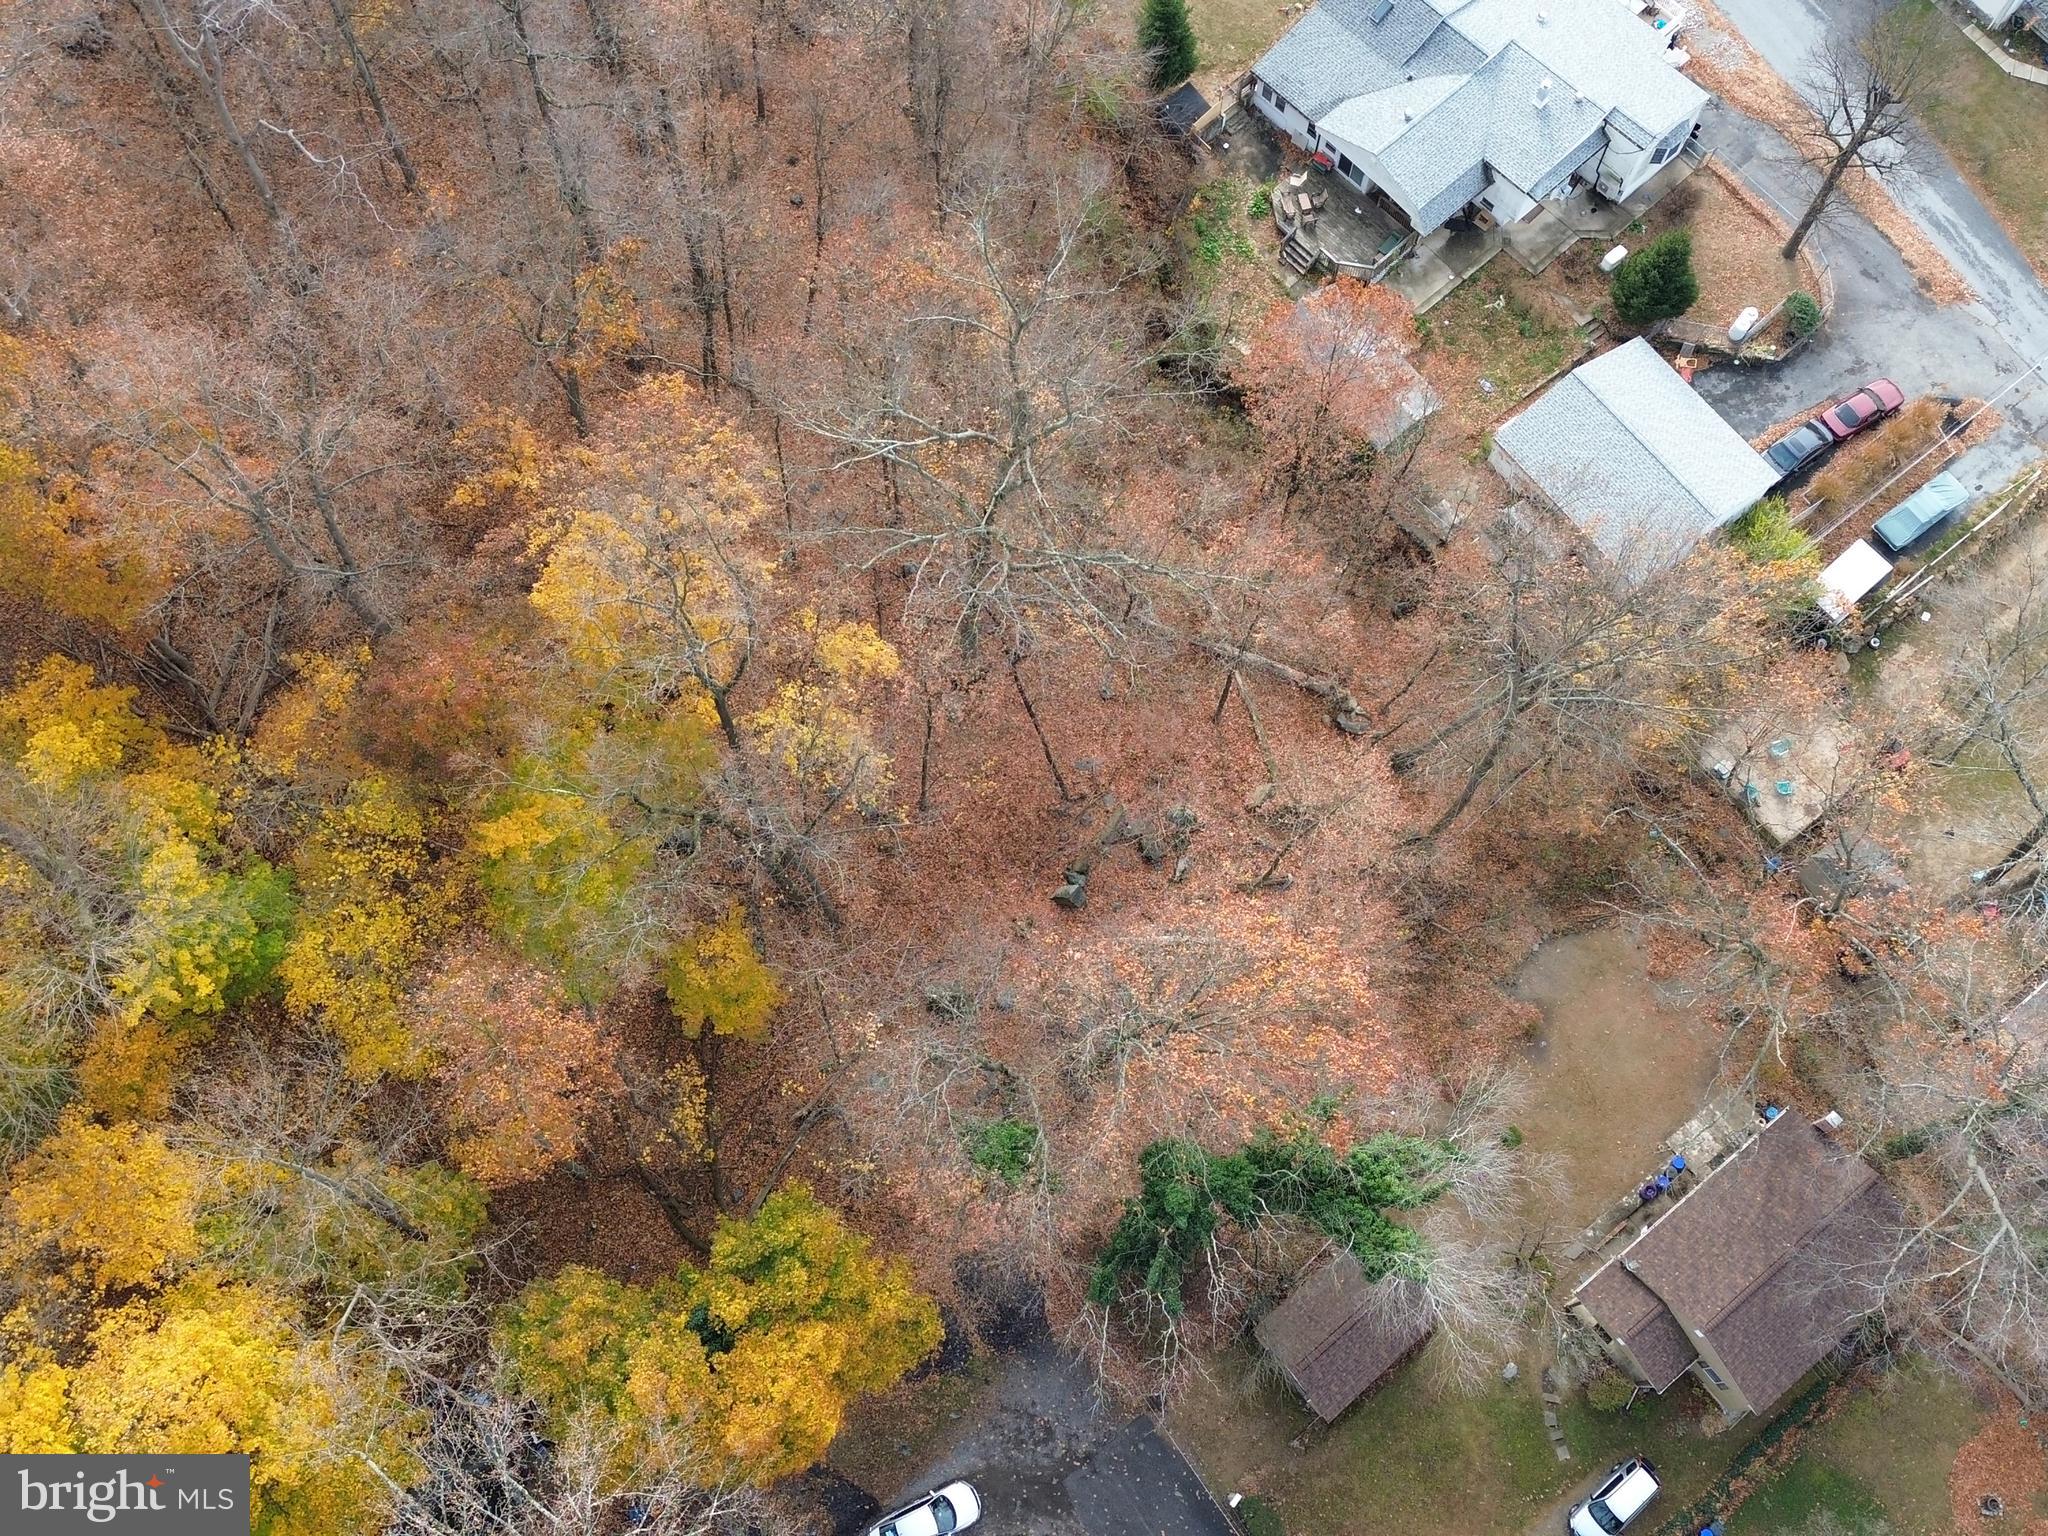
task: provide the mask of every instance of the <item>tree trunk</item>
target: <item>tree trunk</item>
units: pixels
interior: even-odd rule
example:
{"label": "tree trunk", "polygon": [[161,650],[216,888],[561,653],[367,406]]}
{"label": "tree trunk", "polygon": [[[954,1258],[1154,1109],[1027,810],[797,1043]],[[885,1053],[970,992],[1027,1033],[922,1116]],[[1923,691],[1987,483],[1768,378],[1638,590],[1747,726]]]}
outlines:
{"label": "tree trunk", "polygon": [[1035,733],[1061,800],[1070,801],[1074,798],[1062,774],[1035,707],[1021,676],[1021,657],[1012,656],[1009,665],[1009,673]]}
{"label": "tree trunk", "polygon": [[360,84],[377,120],[387,148],[400,172],[406,192],[416,196],[419,192],[417,176],[402,139],[390,117],[371,65],[361,48],[344,0],[329,0],[329,8]]}
{"label": "tree trunk", "polygon": [[1781,251],[1782,260],[1793,261],[1811,231],[1831,202],[1841,179],[1860,153],[1868,132],[1867,126],[1859,129],[1830,165],[1818,189]]}

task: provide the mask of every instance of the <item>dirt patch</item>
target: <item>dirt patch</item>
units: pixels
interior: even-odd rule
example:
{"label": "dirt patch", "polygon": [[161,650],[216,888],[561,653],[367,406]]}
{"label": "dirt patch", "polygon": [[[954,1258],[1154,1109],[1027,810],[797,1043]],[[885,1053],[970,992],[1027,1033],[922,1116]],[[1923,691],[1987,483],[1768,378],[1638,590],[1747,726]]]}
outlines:
{"label": "dirt patch", "polygon": [[1552,1160],[1561,1176],[1561,1192],[1548,1216],[1554,1230],[1569,1232],[1582,1228],[1661,1160],[1660,1141],[1697,1111],[1714,1077],[1719,1052],[1716,1036],[1685,1011],[1663,1003],[1650,979],[1647,954],[1620,930],[1608,927],[1557,938],[1538,947],[1515,982],[1514,994],[1540,1008],[1544,1025],[1530,1052],[1537,1090],[1520,1126],[1531,1154]]}
{"label": "dirt patch", "polygon": [[2023,1425],[2017,1404],[2004,1402],[1985,1425],[1958,1453],[1950,1474],[1950,1504],[1957,1531],[1988,1529],[1982,1501],[1988,1497],[1998,1500],[2004,1512],[1995,1525],[2003,1536],[2048,1536],[2048,1511],[2040,1502],[2048,1490],[2048,1448],[2037,1429]]}

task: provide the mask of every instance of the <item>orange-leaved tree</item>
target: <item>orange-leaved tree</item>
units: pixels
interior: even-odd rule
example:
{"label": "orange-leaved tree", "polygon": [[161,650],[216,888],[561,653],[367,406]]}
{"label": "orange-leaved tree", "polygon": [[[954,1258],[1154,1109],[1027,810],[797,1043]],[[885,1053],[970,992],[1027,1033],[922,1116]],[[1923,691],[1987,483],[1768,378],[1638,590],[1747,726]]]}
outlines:
{"label": "orange-leaved tree", "polygon": [[488,1185],[530,1179],[575,1156],[592,1117],[623,1086],[602,1031],[589,1011],[571,1004],[558,982],[540,970],[485,946],[470,946],[448,956],[412,1005],[413,1033],[436,1057],[435,1077],[447,1102],[454,1135],[449,1150],[460,1168]]}
{"label": "orange-leaved tree", "polygon": [[1425,387],[1407,361],[1415,342],[1414,319],[1403,303],[1386,288],[1342,278],[1300,301],[1279,301],[1268,311],[1251,340],[1251,349],[1237,376],[1262,437],[1285,510],[1292,511],[1301,496],[1320,494],[1337,485],[1361,483],[1372,473],[1374,458],[1409,426],[1426,398]]}

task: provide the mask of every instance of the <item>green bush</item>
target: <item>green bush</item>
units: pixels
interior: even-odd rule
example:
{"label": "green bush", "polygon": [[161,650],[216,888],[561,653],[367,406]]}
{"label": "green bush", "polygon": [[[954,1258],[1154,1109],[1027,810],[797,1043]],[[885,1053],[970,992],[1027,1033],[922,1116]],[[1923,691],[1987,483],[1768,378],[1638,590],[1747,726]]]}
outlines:
{"label": "green bush", "polygon": [[1612,1415],[1624,1411],[1635,1397],[1636,1386],[1621,1370],[1610,1368],[1591,1378],[1585,1385],[1584,1392],[1588,1408],[1596,1413]]}
{"label": "green bush", "polygon": [[1242,1498],[1236,1512],[1247,1536],[1285,1536],[1284,1525],[1274,1507],[1260,1495],[1252,1494]]}
{"label": "green bush", "polygon": [[1445,1192],[1447,1168],[1463,1155],[1452,1142],[1382,1132],[1336,1153],[1314,1130],[1305,1127],[1285,1138],[1267,1129],[1235,1152],[1220,1155],[1184,1138],[1155,1141],[1139,1154],[1140,1193],[1129,1200],[1090,1277],[1089,1299],[1101,1306],[1118,1302],[1128,1285],[1138,1287],[1170,1318],[1182,1314],[1183,1274],[1227,1220],[1248,1227],[1263,1221],[1291,1219],[1313,1228],[1358,1257],[1369,1280],[1419,1268],[1427,1259],[1424,1241],[1414,1227],[1390,1220],[1385,1211],[1419,1209]]}
{"label": "green bush", "polygon": [[1193,73],[1197,63],[1197,43],[1185,0],[1144,0],[1137,28],[1137,41],[1150,62],[1151,80],[1155,89],[1163,90],[1181,83]]}
{"label": "green bush", "polygon": [[1822,324],[1824,317],[1821,307],[1813,296],[1802,291],[1796,291],[1788,297],[1785,304],[1785,313],[1791,330],[1795,336],[1804,337],[1813,334]]}
{"label": "green bush", "polygon": [[1272,210],[1272,185],[1269,183],[1258,186],[1252,193],[1248,207],[1249,215],[1255,219],[1269,217]]}
{"label": "green bush", "polygon": [[1522,1146],[1525,1139],[1524,1134],[1519,1127],[1511,1124],[1501,1133],[1500,1142],[1502,1147],[1511,1150]]}
{"label": "green bush", "polygon": [[1626,324],[1643,328],[1657,321],[1681,315],[1697,301],[1700,290],[1692,267],[1690,234],[1678,228],[1665,233],[1625,259],[1613,274],[1610,293],[1617,316]]}
{"label": "green bush", "polygon": [[1805,558],[1813,552],[1813,541],[1792,523],[1787,505],[1782,497],[1772,496],[1758,502],[1728,526],[1729,541],[1748,558],[1756,563],[1774,563]]}
{"label": "green bush", "polygon": [[970,1163],[1013,1187],[1022,1181],[1037,1162],[1041,1139],[1039,1129],[1031,1123],[1013,1118],[1002,1118],[969,1128],[965,1140]]}

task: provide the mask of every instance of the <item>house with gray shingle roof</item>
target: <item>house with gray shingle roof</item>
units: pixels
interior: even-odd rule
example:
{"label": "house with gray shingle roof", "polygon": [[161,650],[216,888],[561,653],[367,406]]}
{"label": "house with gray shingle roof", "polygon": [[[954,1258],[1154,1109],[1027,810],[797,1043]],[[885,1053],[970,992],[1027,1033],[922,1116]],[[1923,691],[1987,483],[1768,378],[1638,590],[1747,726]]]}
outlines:
{"label": "house with gray shingle roof", "polygon": [[1786,1112],[1773,1120],[1576,1289],[1569,1306],[1573,1316],[1596,1331],[1608,1353],[1638,1384],[1659,1393],[1690,1372],[1730,1417],[1767,1408],[1808,1372],[1872,1309],[1903,1221],[1901,1210],[1868,1163],[1834,1142],[1823,1127]]}
{"label": "house with gray shingle roof", "polygon": [[1684,147],[1708,96],[1673,67],[1669,38],[1644,25],[1622,0],[1320,0],[1253,66],[1247,99],[1299,147],[1327,157],[1336,176],[1398,208],[1417,232],[1425,236],[1473,205],[1500,224],[1516,223],[1579,181],[1618,201],[1633,194]]}
{"label": "house with gray shingle roof", "polygon": [[1769,492],[1778,479],[1776,471],[1641,337],[1579,366],[1495,431],[1490,463],[1511,485],[1536,496],[1574,523],[1589,540],[1632,577],[1647,576],[1681,559],[1702,537],[1736,518]]}

